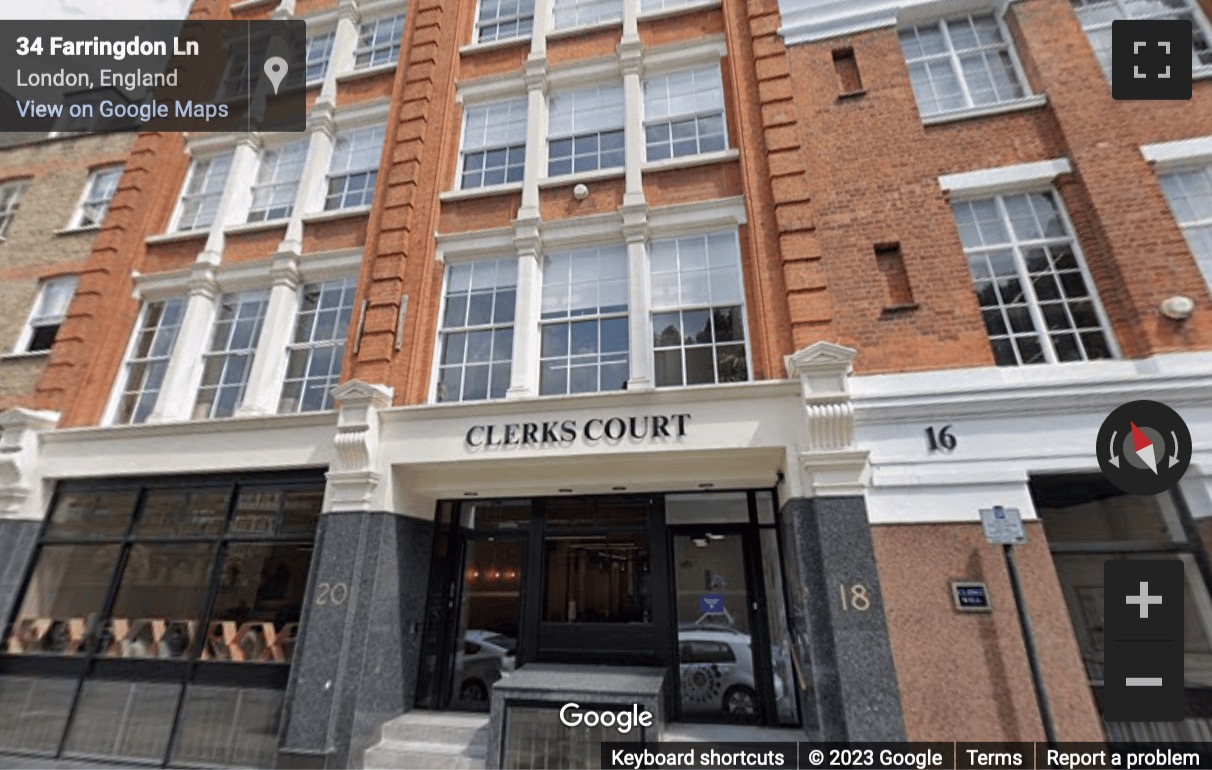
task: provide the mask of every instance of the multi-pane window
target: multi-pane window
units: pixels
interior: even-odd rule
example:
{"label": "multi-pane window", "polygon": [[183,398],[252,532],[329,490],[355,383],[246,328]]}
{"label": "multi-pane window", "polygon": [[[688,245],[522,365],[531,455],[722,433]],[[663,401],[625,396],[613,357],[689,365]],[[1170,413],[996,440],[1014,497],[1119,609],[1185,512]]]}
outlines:
{"label": "multi-pane window", "polygon": [[517,279],[517,261],[514,257],[453,264],[448,268],[441,330],[437,400],[441,402],[469,401],[504,397],[510,382]]}
{"label": "multi-pane window", "polygon": [[6,236],[10,225],[19,207],[21,197],[27,186],[27,182],[23,180],[0,184],[0,240]]}
{"label": "multi-pane window", "polygon": [[747,381],[749,377],[739,245],[736,232],[720,232],[710,234],[652,241],[649,247],[652,297],[652,319],[655,385],[672,386]]}
{"label": "multi-pane window", "polygon": [[192,164],[187,181],[182,193],[176,230],[185,231],[209,228],[217,213],[232,160],[231,152],[209,157],[195,159]]}
{"label": "multi-pane window", "polygon": [[[104,758],[123,765],[268,767],[273,764],[286,685],[296,646],[324,487],[323,473],[311,471],[289,475],[122,480],[103,483],[69,482],[59,485],[15,614],[0,647],[6,663],[0,677],[0,752],[20,751]],[[122,676],[115,678],[100,670],[105,664],[121,666]]]}
{"label": "multi-pane window", "polygon": [[587,248],[550,254],[544,257],[541,315],[540,394],[588,393],[624,389],[629,376],[628,300],[629,296],[627,250],[624,245]]}
{"label": "multi-pane window", "polygon": [[602,85],[579,90],[552,94],[549,100],[549,128],[548,175],[552,177],[593,170],[624,166],[624,102],[623,89],[621,85]]}
{"label": "multi-pane window", "polygon": [[482,43],[529,36],[533,29],[535,0],[480,0],[479,10],[477,18],[477,41]]}
{"label": "multi-pane window", "polygon": [[39,352],[49,350],[65,317],[77,284],[77,279],[73,275],[45,280],[40,284],[37,298],[25,332],[16,352]]}
{"label": "multi-pane window", "polygon": [[335,140],[327,183],[325,210],[334,210],[369,205],[373,197],[385,132],[382,126],[359,129],[339,134]]}
{"label": "multi-pane window", "polygon": [[306,79],[309,83],[323,79],[327,71],[335,38],[335,32],[330,32],[313,36],[307,39],[306,66]]}
{"label": "multi-pane window", "polygon": [[355,69],[362,69],[396,62],[399,56],[404,24],[404,13],[363,22],[360,27],[358,44],[355,53]]}
{"label": "multi-pane window", "polygon": [[354,302],[356,283],[352,277],[304,286],[296,321],[293,340],[288,349],[287,368],[279,405],[280,414],[331,409],[333,405],[332,391],[339,383],[344,355],[346,339]]}
{"label": "multi-pane window", "polygon": [[266,221],[286,218],[291,215],[308,148],[307,141],[299,141],[277,148],[267,150],[262,154],[257,176],[252,188],[252,200],[248,217],[249,222]]}
{"label": "multi-pane window", "polygon": [[124,384],[114,420],[117,424],[142,423],[148,418],[156,404],[183,316],[185,300],[179,297],[164,301],[150,302],[144,308],[134,342],[126,363]]}
{"label": "multi-pane window", "polygon": [[996,362],[1000,366],[1112,358],[1111,344],[1098,306],[1087,281],[1075,239],[1053,191],[1010,195],[955,203],[952,207]]}
{"label": "multi-pane window", "polygon": [[1212,164],[1197,168],[1169,173],[1161,176],[1161,184],[1176,218],[1186,237],[1200,269],[1210,288],[1212,288]]}
{"label": "multi-pane window", "polygon": [[1207,19],[1192,0],[1071,0],[1083,28],[1099,62],[1109,79],[1112,71],[1112,22],[1122,19],[1143,20],[1189,20],[1192,24],[1192,59],[1195,70],[1212,66],[1212,28]]}
{"label": "multi-pane window", "polygon": [[123,170],[121,166],[112,166],[92,171],[86,184],[82,198],[69,224],[69,228],[83,228],[99,226],[104,219],[110,202],[115,192]]}
{"label": "multi-pane window", "polygon": [[622,0],[553,0],[553,17],[555,29],[565,29],[622,19],[623,12]]}
{"label": "multi-pane window", "polygon": [[925,117],[971,108],[1001,104],[1023,98],[1026,94],[1011,47],[996,17],[988,15],[961,17],[902,30],[900,38],[908,66],[912,85],[921,115]]}
{"label": "multi-pane window", "polygon": [[653,161],[723,150],[727,145],[724,114],[724,98],[719,66],[708,67],[646,78],[644,85],[645,134],[648,160]]}
{"label": "multi-pane window", "polygon": [[468,189],[521,181],[523,177],[526,147],[527,121],[527,100],[521,99],[469,107],[466,112],[461,159],[461,189]]}
{"label": "multi-pane window", "polygon": [[203,374],[194,409],[194,417],[198,419],[229,417],[241,406],[264,321],[269,297],[267,289],[226,295],[221,298],[208,352],[204,356]]}

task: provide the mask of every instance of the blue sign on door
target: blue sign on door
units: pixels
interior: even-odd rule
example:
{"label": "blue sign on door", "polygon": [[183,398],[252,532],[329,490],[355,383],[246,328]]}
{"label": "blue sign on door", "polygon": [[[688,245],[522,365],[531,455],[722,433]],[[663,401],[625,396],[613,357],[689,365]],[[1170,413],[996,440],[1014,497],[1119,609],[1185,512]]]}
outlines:
{"label": "blue sign on door", "polygon": [[724,612],[724,601],[722,595],[716,594],[704,594],[700,596],[700,611],[706,614],[720,614]]}

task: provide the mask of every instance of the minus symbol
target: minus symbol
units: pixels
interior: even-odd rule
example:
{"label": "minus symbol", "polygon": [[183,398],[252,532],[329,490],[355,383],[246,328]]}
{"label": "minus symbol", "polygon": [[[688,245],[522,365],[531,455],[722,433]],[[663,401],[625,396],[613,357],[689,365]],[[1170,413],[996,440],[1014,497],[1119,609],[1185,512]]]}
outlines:
{"label": "minus symbol", "polygon": [[1163,679],[1160,677],[1128,677],[1125,679],[1127,687],[1159,687],[1163,686]]}

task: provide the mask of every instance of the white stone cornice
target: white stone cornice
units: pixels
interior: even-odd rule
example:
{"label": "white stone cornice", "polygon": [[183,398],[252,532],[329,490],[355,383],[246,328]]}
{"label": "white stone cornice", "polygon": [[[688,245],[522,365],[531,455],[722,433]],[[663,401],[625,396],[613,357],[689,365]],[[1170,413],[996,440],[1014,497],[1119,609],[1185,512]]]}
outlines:
{"label": "white stone cornice", "polygon": [[186,282],[187,291],[190,295],[212,300],[217,296],[220,290],[216,277],[216,270],[214,265],[206,263],[197,263],[190,271],[189,277]]}
{"label": "white stone cornice", "polygon": [[822,340],[784,358],[789,376],[799,379],[804,403],[806,429],[800,455],[800,464],[806,484],[816,495],[860,495],[870,480],[869,452],[859,449],[856,439],[854,408],[850,398],[849,382],[856,350]]}
{"label": "white stone cornice", "polygon": [[1016,0],[780,0],[780,14],[783,24],[779,31],[788,46],[809,43],[889,27],[945,17],[953,14],[980,12],[1004,12],[1005,7]]}
{"label": "white stone cornice", "polygon": [[[855,349],[822,340],[785,357],[785,365],[789,377],[815,376],[821,374],[848,376],[853,370],[853,361],[857,354]],[[838,391],[844,390],[844,386],[838,385]]]}

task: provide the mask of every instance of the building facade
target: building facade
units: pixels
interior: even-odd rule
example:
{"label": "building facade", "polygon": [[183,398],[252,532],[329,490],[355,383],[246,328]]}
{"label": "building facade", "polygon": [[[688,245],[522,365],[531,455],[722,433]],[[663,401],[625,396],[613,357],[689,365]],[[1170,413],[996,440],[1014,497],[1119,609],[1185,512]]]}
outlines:
{"label": "building facade", "polygon": [[[1061,740],[1204,736],[1212,617],[1204,536],[1212,513],[1212,352],[1212,93],[1207,0],[1174,0],[1146,13],[1193,19],[1194,99],[1183,103],[1114,103],[1106,70],[1107,20],[1141,12],[1139,5],[1056,0],[934,2],[750,0],[366,0],[195,0],[192,18],[304,18],[308,23],[309,126],[303,134],[138,135],[31,401],[5,413],[0,469],[0,542],[8,543],[0,586],[0,753],[152,763],[355,767],[372,758],[384,723],[410,712],[514,712],[487,766],[534,756],[508,753],[536,737],[563,738],[552,709],[492,696],[526,670],[583,674],[624,666],[656,672],[666,722],[735,722],[799,730],[811,740],[1037,740],[1045,735],[1003,563],[978,525],[982,507],[1015,506],[1029,523],[1018,557],[1056,731]],[[1175,554],[1188,565],[1188,720],[1176,725],[1106,723],[1101,717],[1101,562],[1109,555]],[[1186,417],[1196,451],[1180,489],[1159,498],[1123,497],[1099,476],[1093,437],[1112,408],[1143,397],[1167,402]],[[986,582],[991,612],[958,612],[951,582]]]}

